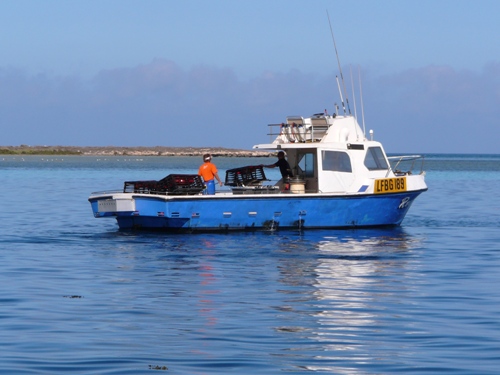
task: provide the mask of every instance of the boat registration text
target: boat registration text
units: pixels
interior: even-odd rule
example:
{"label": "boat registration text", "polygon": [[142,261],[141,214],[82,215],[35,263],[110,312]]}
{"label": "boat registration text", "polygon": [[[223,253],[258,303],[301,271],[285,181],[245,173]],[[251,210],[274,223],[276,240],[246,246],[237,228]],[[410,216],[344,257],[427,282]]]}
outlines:
{"label": "boat registration text", "polygon": [[406,177],[400,177],[396,178],[391,178],[379,179],[375,180],[374,191],[375,194],[379,194],[397,192],[402,192],[407,190],[406,181]]}

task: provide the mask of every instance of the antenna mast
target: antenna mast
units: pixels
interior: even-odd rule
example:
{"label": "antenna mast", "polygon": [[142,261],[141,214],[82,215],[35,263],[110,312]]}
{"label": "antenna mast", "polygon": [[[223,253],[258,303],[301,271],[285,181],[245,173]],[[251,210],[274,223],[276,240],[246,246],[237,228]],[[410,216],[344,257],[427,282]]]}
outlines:
{"label": "antenna mast", "polygon": [[340,86],[338,76],[336,76],[336,79],[337,83],[340,96],[343,109],[344,115],[346,115],[346,111],[343,99],[342,92],[340,88]]}
{"label": "antenna mast", "polygon": [[358,76],[360,92],[361,108],[362,112],[362,116],[363,132],[366,139],[366,130],[365,125],[364,110],[363,97],[361,80],[361,76],[359,66],[358,68]]}
{"label": "antenna mast", "polygon": [[[352,71],[352,67],[350,64],[350,70],[351,86],[353,98],[354,108],[354,117],[357,121],[357,112],[356,99],[354,87],[354,83]],[[356,136],[359,141],[359,136],[357,131],[357,127],[355,127],[356,131]]]}
{"label": "antenna mast", "polygon": [[352,113],[351,112],[348,100],[347,92],[345,86],[345,84],[341,67],[339,56],[338,54],[335,40],[328,10],[327,9],[327,14],[329,22],[330,29],[333,42],[337,60],[340,74],[345,96],[346,98],[346,102],[349,113],[350,114]]}
{"label": "antenna mast", "polygon": [[350,70],[351,86],[353,98],[354,108],[354,117],[357,118],[357,112],[356,99],[354,87],[354,83],[352,71],[352,67],[350,64]]}

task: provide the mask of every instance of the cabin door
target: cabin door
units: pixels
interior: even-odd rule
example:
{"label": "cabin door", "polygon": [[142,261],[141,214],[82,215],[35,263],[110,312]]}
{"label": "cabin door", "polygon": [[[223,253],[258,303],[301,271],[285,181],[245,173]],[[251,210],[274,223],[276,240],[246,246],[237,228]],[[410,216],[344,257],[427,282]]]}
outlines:
{"label": "cabin door", "polygon": [[302,150],[297,153],[297,163],[296,168],[293,175],[301,178],[307,182],[305,186],[306,192],[317,192],[318,188],[318,170],[317,165],[316,150]]}
{"label": "cabin door", "polygon": [[320,150],[319,155],[321,162],[320,182],[319,189],[324,192],[340,192],[349,191],[354,181],[354,177],[350,157],[347,152],[339,150]]}

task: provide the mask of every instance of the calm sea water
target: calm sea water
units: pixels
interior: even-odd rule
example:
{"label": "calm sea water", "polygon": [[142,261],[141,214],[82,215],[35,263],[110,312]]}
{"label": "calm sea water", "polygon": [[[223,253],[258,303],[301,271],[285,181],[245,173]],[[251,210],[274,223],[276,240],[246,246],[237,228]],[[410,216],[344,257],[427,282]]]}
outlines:
{"label": "calm sea water", "polygon": [[[498,374],[500,363],[500,155],[426,155],[428,191],[419,197],[400,228],[378,230],[331,230],[295,232],[181,235],[119,232],[114,220],[94,219],[87,198],[92,191],[120,188],[125,180],[161,178],[170,173],[193,173],[199,165],[199,158],[169,158],[23,157],[0,156],[1,205],[0,224],[0,374],[213,374],[266,374],[289,373],[377,374],[398,373]],[[266,163],[270,160],[215,158],[221,170],[252,164]]]}

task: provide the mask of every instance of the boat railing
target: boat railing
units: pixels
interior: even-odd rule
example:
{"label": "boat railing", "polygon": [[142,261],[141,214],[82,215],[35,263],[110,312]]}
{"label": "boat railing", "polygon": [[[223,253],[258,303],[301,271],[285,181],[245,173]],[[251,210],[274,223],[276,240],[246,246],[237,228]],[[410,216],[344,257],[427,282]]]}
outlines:
{"label": "boat railing", "polygon": [[391,171],[398,176],[409,175],[414,174],[414,170],[420,169],[418,173],[420,174],[424,173],[424,165],[425,157],[422,155],[404,155],[400,156],[389,156],[388,159],[391,164],[386,176],[387,177]]}
{"label": "boat railing", "polygon": [[294,126],[294,124],[283,123],[279,124],[268,124],[270,131],[267,135],[270,135],[270,144],[279,136],[283,136],[284,143],[293,143],[320,142],[323,137],[331,125],[324,121],[320,124],[300,124],[302,130],[299,130],[298,126]]}
{"label": "boat railing", "polygon": [[123,193],[123,190],[120,190],[117,189],[113,190],[109,190],[93,192],[92,191],[91,196],[104,195],[109,195]]}

